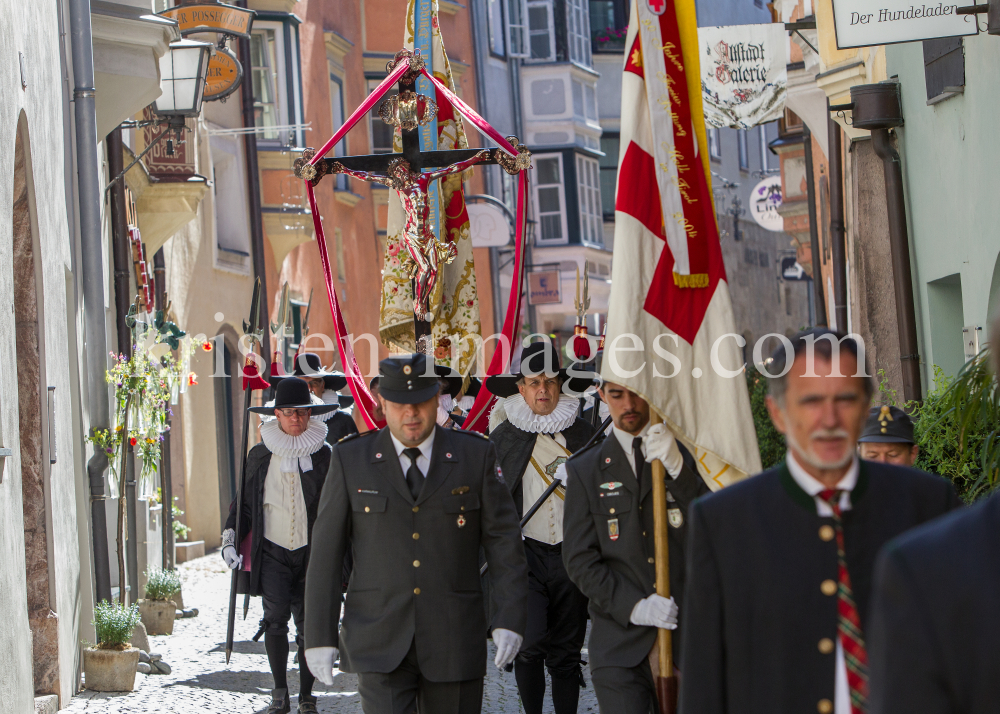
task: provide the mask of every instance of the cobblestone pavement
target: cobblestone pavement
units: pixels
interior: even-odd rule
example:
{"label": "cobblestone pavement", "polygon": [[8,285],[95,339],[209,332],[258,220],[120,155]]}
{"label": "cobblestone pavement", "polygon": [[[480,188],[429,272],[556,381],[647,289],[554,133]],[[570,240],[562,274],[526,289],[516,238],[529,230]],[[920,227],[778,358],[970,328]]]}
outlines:
{"label": "cobblestone pavement", "polygon": [[[263,642],[251,642],[261,615],[260,598],[252,598],[249,613],[245,621],[237,618],[234,650],[229,666],[225,662],[225,624],[230,577],[217,552],[177,567],[182,579],[185,607],[199,608],[199,617],[176,621],[173,636],[150,636],[151,650],[162,655],[172,669],[171,675],[136,675],[135,691],[127,694],[98,693],[85,690],[72,699],[64,711],[91,714],[167,714],[261,714],[266,711],[272,684]],[[485,687],[483,712],[493,714],[522,712],[513,673],[500,673],[491,665],[495,652],[490,642],[490,662]],[[355,675],[339,673],[330,689],[317,682],[318,709],[323,714],[361,712]],[[588,668],[584,668],[588,688],[581,691],[580,713],[597,712],[598,708],[590,681]],[[298,667],[291,662],[295,649],[292,641],[289,668],[289,686],[294,696],[298,693]],[[545,713],[552,712],[551,700],[547,698]],[[295,713],[296,696],[292,701]]]}

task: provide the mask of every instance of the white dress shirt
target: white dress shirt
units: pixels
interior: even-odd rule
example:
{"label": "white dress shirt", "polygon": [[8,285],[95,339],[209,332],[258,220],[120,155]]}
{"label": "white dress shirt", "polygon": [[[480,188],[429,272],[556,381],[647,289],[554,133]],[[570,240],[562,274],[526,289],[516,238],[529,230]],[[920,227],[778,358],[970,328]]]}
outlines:
{"label": "white dress shirt", "polygon": [[283,459],[272,456],[265,479],[264,490],[264,538],[279,546],[293,551],[308,545],[308,527],[307,512],[297,464],[294,472],[282,471]]}
{"label": "white dress shirt", "polygon": [[[421,473],[426,477],[429,469],[435,433],[433,429],[428,437],[417,446],[421,453],[416,460],[416,464]],[[404,449],[409,448],[400,441],[390,432],[390,436],[398,457],[404,478],[411,464],[410,458],[403,454]]]}
{"label": "white dress shirt", "polygon": [[[639,433],[635,435],[629,433],[615,426],[613,428],[613,432],[620,444],[626,455],[628,462],[632,468],[633,472],[638,478],[638,474],[634,460],[634,454],[632,445],[634,438],[644,436],[649,428],[648,422]],[[644,458],[646,454],[644,442],[641,449]]]}
{"label": "white dress shirt", "polygon": [[[786,462],[791,476],[806,493],[813,497],[816,504],[817,514],[821,517],[832,517],[833,512],[828,503],[817,495],[827,487],[805,471],[795,458],[793,452],[788,450]],[[838,632],[835,655],[835,683],[834,714],[851,714],[849,688],[843,648]],[[857,483],[859,472],[859,460],[855,454],[847,472],[837,484],[836,489],[842,491],[840,505],[841,512],[851,509],[850,494]]]}

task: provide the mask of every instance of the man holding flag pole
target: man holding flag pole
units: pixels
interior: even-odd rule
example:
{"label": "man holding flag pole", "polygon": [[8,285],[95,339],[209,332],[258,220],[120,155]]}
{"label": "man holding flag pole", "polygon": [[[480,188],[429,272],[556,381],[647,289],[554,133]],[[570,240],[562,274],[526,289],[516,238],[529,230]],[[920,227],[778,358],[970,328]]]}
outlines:
{"label": "man holding flag pole", "polygon": [[[602,376],[607,384],[603,394],[619,394],[618,412],[628,449],[612,438],[568,463],[564,558],[571,577],[591,599],[592,637],[589,649],[592,672],[603,712],[654,712],[651,693],[655,688],[662,713],[676,711],[676,683],[669,629],[676,626],[678,592],[670,592],[671,572],[676,588],[681,567],[678,531],[684,526],[687,502],[702,491],[719,489],[759,470],[760,460],[742,366],[713,207],[700,78],[695,0],[632,0],[622,87],[622,113],[612,283]],[[632,649],[656,647],[656,671],[650,671],[631,649],[625,657],[621,644],[627,641]],[[636,540],[643,563],[610,554],[624,540]],[[603,570],[611,591],[604,603],[588,582],[598,583]],[[601,686],[602,661],[605,669],[619,668],[620,680]],[[622,477],[597,477],[621,466]],[[623,499],[630,478],[638,492]],[[616,492],[629,513],[611,503]],[[602,641],[600,623],[609,635]]]}

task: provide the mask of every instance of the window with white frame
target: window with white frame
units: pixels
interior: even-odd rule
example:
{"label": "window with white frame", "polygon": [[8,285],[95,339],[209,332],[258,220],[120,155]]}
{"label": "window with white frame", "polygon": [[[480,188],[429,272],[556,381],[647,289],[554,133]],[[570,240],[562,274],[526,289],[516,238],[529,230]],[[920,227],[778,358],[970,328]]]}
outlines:
{"label": "window with white frame", "polygon": [[534,159],[535,169],[534,189],[536,214],[538,223],[537,243],[567,243],[564,188],[563,184],[562,157],[559,153],[552,155],[536,155]]}
{"label": "window with white frame", "polygon": [[739,168],[743,171],[749,171],[749,155],[747,130],[743,129],[737,130],[738,146]]}
{"label": "window with white frame", "polygon": [[591,66],[591,42],[588,0],[567,0],[566,8],[567,16],[567,35],[569,47],[569,60],[587,66]]}
{"label": "window with white frame", "polygon": [[255,126],[264,130],[257,135],[259,139],[266,141],[276,141],[280,139],[277,127],[282,124],[282,104],[280,99],[283,84],[280,69],[279,35],[274,28],[255,27],[251,35],[250,46],[252,81],[254,104]]}
{"label": "window with white frame", "polygon": [[487,0],[487,26],[490,52],[495,55],[501,57],[505,57],[505,36],[503,20],[503,0]]}
{"label": "window with white frame", "polygon": [[555,44],[552,0],[544,0],[527,3],[530,52],[530,60],[555,60]]}
{"label": "window with white frame", "polygon": [[[337,131],[345,122],[345,113],[343,95],[343,79],[331,71],[330,76],[330,87],[333,131]],[[335,189],[340,190],[349,190],[348,177],[343,174],[337,174],[335,178]],[[346,155],[346,137],[334,146],[334,157],[341,157]]]}
{"label": "window with white frame", "polygon": [[528,9],[527,0],[506,0],[507,52],[509,57],[526,58],[530,57],[530,47],[528,29]]}
{"label": "window with white frame", "polygon": [[[393,149],[393,127],[384,123],[379,115],[378,110],[381,104],[377,103],[370,112],[370,132],[372,153],[376,154],[383,153],[392,153]],[[368,93],[373,92],[381,82],[381,79],[368,79]]]}
{"label": "window with white frame", "polygon": [[599,163],[595,159],[578,155],[576,159],[578,195],[580,210],[581,236],[583,241],[598,244],[603,244],[603,223],[599,171]]}
{"label": "window with white frame", "polygon": [[721,135],[719,127],[708,127],[708,132],[707,132],[709,155],[710,159],[717,160],[721,160],[722,156],[721,151]]}

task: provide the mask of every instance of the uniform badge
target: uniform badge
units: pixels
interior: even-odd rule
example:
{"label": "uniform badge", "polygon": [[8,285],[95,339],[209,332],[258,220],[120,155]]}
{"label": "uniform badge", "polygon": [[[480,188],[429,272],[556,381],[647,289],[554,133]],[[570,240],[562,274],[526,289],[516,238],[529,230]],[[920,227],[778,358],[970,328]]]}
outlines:
{"label": "uniform badge", "polygon": [[611,482],[607,482],[600,485],[600,489],[610,490],[614,490],[620,488],[623,484],[620,482],[613,481]]}
{"label": "uniform badge", "polygon": [[464,515],[459,515],[457,519],[457,525],[459,528],[463,528],[466,524],[466,519]]}
{"label": "uniform badge", "polygon": [[456,488],[451,491],[452,495],[460,495],[469,492],[470,488],[469,486],[462,486]]}
{"label": "uniform badge", "polygon": [[501,484],[505,484],[505,480],[499,462],[496,465],[496,478]]}
{"label": "uniform badge", "polygon": [[608,520],[608,534],[611,541],[616,541],[619,537],[619,522],[617,518]]}
{"label": "uniform badge", "polygon": [[403,373],[406,375],[410,375],[412,372],[412,367],[409,365],[404,365],[403,369]]}
{"label": "uniform badge", "polygon": [[667,513],[669,525],[674,528],[679,528],[683,525],[684,519],[681,510],[677,508],[670,508]]}

